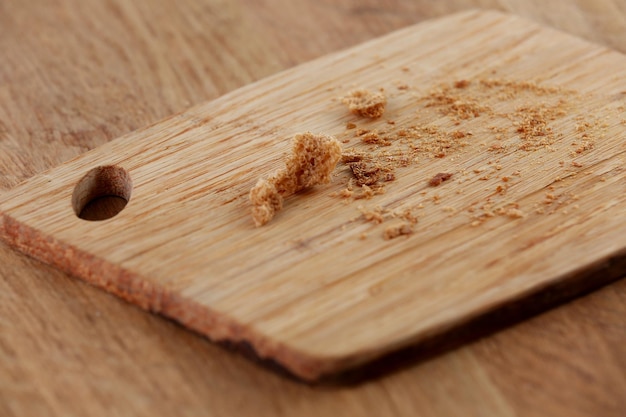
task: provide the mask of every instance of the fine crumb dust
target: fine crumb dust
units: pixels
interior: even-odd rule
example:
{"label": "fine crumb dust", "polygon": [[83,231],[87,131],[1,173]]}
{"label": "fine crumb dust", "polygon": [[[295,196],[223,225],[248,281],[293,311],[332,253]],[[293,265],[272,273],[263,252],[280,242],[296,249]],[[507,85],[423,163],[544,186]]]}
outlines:
{"label": "fine crumb dust", "polygon": [[[528,215],[517,206],[505,205],[515,201],[518,184],[523,181],[520,170],[510,171],[510,162],[503,166],[498,158],[510,159],[517,150],[521,158],[530,153],[537,153],[539,158],[556,149],[571,151],[571,156],[576,157],[594,149],[594,140],[602,127],[602,121],[586,114],[576,117],[576,129],[571,143],[563,143],[563,137],[573,134],[559,121],[573,115],[583,98],[575,91],[563,86],[545,86],[533,81],[499,79],[479,77],[471,79],[462,78],[441,83],[425,90],[399,88],[389,96],[390,100],[404,95],[397,108],[407,109],[389,116],[384,122],[364,121],[351,121],[343,135],[353,144],[348,152],[343,154],[341,162],[345,167],[347,187],[334,195],[342,198],[347,203],[363,198],[372,199],[394,185],[394,181],[406,174],[406,168],[416,167],[409,172],[424,179],[426,187],[440,187],[445,181],[468,185],[460,187],[446,187],[442,190],[461,195],[468,186],[483,188],[483,199],[471,204],[466,210],[444,205],[439,210],[451,217],[463,212],[469,213],[471,224],[475,226],[494,216],[502,216],[520,220]],[[455,162],[464,160],[469,151],[481,151],[486,163],[485,167],[464,167]],[[349,93],[343,100],[348,105],[367,101],[364,97],[374,94],[360,89]],[[413,208],[434,207],[440,204],[446,194],[431,195]],[[389,217],[375,210],[361,214],[367,222],[382,223]],[[423,169],[431,160],[441,160],[440,166],[441,172],[428,176]],[[584,167],[575,160],[569,165],[570,169]],[[403,80],[394,82],[396,86],[410,85]],[[488,188],[477,184],[482,181],[489,183]]]}
{"label": "fine crumb dust", "polygon": [[251,190],[249,195],[252,206],[252,216],[257,227],[264,225],[271,220],[278,211],[282,209],[284,198],[304,189],[320,184],[330,183],[332,173],[341,156],[341,145],[334,137],[306,132],[295,136],[292,143],[292,152],[285,162],[286,167],[275,172],[266,179],[261,178]]}
{"label": "fine crumb dust", "polygon": [[[543,168],[543,157],[557,151],[576,160],[561,161],[557,178],[581,171],[585,165],[577,160],[593,150],[597,140],[605,130],[606,121],[589,114],[578,114],[585,99],[578,91],[558,86],[544,86],[533,81],[512,80],[479,77],[470,79],[447,80],[428,89],[414,88],[418,83],[398,82],[387,98],[382,87],[374,92],[360,88],[348,92],[341,100],[352,113],[363,118],[346,122],[344,132],[336,136],[351,148],[342,154],[337,142],[335,150],[327,152],[326,158],[333,161],[332,168],[340,158],[342,167],[338,175],[343,184],[331,195],[341,198],[346,205],[363,198],[378,203],[386,200],[376,198],[395,186],[394,182],[406,175],[416,180],[415,200],[408,207],[412,210],[420,209],[423,225],[445,212],[446,219],[462,215],[469,216],[468,225],[477,226],[495,216],[517,219],[562,209],[564,203],[549,196],[533,211],[528,207],[520,208],[516,202],[519,197],[519,184],[525,182],[526,175]],[[285,197],[304,187],[295,168],[288,167],[257,183],[250,194],[256,225],[266,224],[281,207]],[[418,218],[408,210],[406,217],[379,207],[365,210],[360,205],[361,219],[375,227],[384,228],[383,238],[390,239],[412,233]],[[466,207],[448,203],[450,194],[475,196],[477,201],[465,201]],[[512,165],[513,156],[524,158],[533,153],[533,163],[521,166]],[[466,163],[475,154],[480,156],[482,165]],[[391,218],[404,222],[385,228],[384,222]],[[398,100],[392,111],[386,109],[388,100]],[[575,129],[567,127],[566,120],[575,118]],[[437,170],[427,170],[429,164],[436,164]],[[331,169],[320,183],[328,182]],[[428,187],[436,187],[437,194],[431,194]],[[387,111],[386,120],[379,118]]]}
{"label": "fine crumb dust", "polygon": [[388,213],[380,207],[376,207],[373,209],[367,209],[360,205],[358,208],[360,212],[361,211],[363,219],[367,222],[370,222],[376,224],[381,224],[384,220],[384,216]]}
{"label": "fine crumb dust", "polygon": [[348,95],[342,98],[342,102],[347,105],[351,113],[364,117],[371,118],[380,118],[384,113],[387,100],[385,96],[382,92],[374,93],[366,89],[357,89],[349,92]]}

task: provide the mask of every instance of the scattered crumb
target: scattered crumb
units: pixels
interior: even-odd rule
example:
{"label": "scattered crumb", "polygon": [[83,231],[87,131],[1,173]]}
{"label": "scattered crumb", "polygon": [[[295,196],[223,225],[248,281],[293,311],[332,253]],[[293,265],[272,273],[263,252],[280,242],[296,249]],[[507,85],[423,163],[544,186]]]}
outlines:
{"label": "scattered crumb", "polygon": [[383,218],[384,210],[378,206],[374,209],[366,209],[360,205],[358,208],[362,215],[363,219],[367,222],[371,222],[377,224],[381,224],[384,220],[384,216]]}
{"label": "scattered crumb", "polygon": [[437,173],[436,175],[432,177],[429,181],[429,185],[434,187],[437,186],[451,178],[453,174],[451,173]]}
{"label": "scattered crumb", "polygon": [[383,167],[379,164],[362,160],[348,163],[356,181],[356,185],[363,186],[370,186],[378,183],[379,182],[386,182],[395,180],[395,175],[389,168]]}
{"label": "scattered crumb", "polygon": [[295,136],[292,143],[292,153],[285,162],[286,167],[275,172],[266,179],[259,179],[256,185],[250,191],[250,200],[252,204],[252,215],[256,226],[262,226],[271,220],[278,211],[282,209],[283,199],[303,189],[317,185],[329,183],[331,179],[331,174],[341,156],[341,145],[334,137],[326,135],[318,135],[307,132]]}
{"label": "scattered crumb", "polygon": [[359,89],[349,92],[342,100],[343,103],[347,105],[350,111],[354,114],[364,117],[373,118],[377,118],[383,115],[387,101],[385,96],[382,92],[378,93],[373,93],[365,89]]}
{"label": "scattered crumb", "polygon": [[361,140],[365,143],[370,144],[374,144],[378,145],[387,146],[391,145],[391,143],[388,138],[384,137],[380,135],[375,131],[371,131],[361,136]]}
{"label": "scattered crumb", "polygon": [[370,199],[376,195],[384,194],[385,193],[385,189],[381,186],[377,186],[373,188],[368,186],[369,185],[362,185],[360,188],[361,192],[353,196],[355,200],[364,199]]}
{"label": "scattered crumb", "polygon": [[524,212],[519,209],[515,208],[510,208],[505,211],[506,216],[507,216],[511,218],[521,218],[525,217],[525,216]]}
{"label": "scattered crumb", "polygon": [[[454,185],[441,187],[436,196],[427,186],[414,192],[423,203],[411,201],[411,209],[420,213],[421,222],[431,222],[435,211],[439,217],[451,217],[467,211],[472,226],[477,226],[496,216],[517,220],[528,215],[560,213],[573,198],[559,191],[563,184],[545,190],[548,194],[539,197],[523,212],[516,201],[525,187],[524,179],[547,174],[553,181],[566,180],[577,174],[590,174],[578,160],[587,152],[593,150],[611,124],[604,118],[580,112],[583,96],[578,92],[561,87],[545,86],[533,81],[478,78],[450,80],[429,90],[423,90],[408,84],[406,79],[393,81],[387,88],[387,98],[381,89],[371,90],[355,89],[341,99],[355,115],[379,120],[348,122],[338,138],[349,144],[350,150],[341,156],[342,167],[336,175],[343,183],[331,195],[342,199],[346,206],[362,199],[393,205],[389,200],[375,198],[398,187],[403,193],[410,182],[392,183],[403,175],[426,170],[429,165],[454,172]],[[258,182],[255,198],[260,225],[266,222],[282,207],[289,182],[274,175]],[[401,235],[417,223],[417,216],[402,206],[393,211],[375,210],[361,210],[361,218],[377,225],[391,218],[405,223],[387,228],[382,237],[389,239]],[[453,176],[450,172],[439,172],[427,181],[429,187],[438,187]],[[392,113],[382,119],[388,100],[399,100]],[[548,160],[548,152],[559,152],[555,156]],[[617,122],[624,117],[618,113]],[[406,66],[398,70],[409,71]]]}
{"label": "scattered crumb", "polygon": [[349,199],[350,198],[354,195],[354,191],[352,189],[348,188],[345,188],[333,194],[330,194],[335,197],[340,197],[345,199]]}
{"label": "scattered crumb", "polygon": [[484,112],[492,113],[491,107],[479,104],[478,100],[474,98],[468,97],[463,98],[456,95],[447,85],[441,88],[433,90],[424,98],[427,102],[425,107],[432,107],[439,108],[441,113],[459,120],[460,119],[464,120],[478,117]]}
{"label": "scattered crumb", "polygon": [[409,235],[413,233],[413,229],[411,225],[406,223],[399,223],[401,224],[391,225],[386,227],[383,233],[383,239],[388,240],[404,235]]}
{"label": "scattered crumb", "polygon": [[575,154],[580,154],[591,149],[593,149],[593,145],[590,141],[586,140],[585,140],[580,143],[580,145],[574,150]]}
{"label": "scattered crumb", "polygon": [[394,213],[394,217],[397,217],[407,221],[409,223],[413,225],[417,224],[418,220],[417,216],[416,216],[412,213],[410,209],[405,209],[405,210],[398,213]]}
{"label": "scattered crumb", "polygon": [[354,153],[343,153],[341,159],[342,163],[349,163],[362,161],[365,157],[365,155],[364,154]]}

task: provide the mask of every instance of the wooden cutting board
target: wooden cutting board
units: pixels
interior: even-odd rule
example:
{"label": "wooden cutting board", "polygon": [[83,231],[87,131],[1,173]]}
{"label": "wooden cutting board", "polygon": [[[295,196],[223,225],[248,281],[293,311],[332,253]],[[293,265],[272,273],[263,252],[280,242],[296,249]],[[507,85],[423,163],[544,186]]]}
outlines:
{"label": "wooden cutting board", "polygon": [[[301,378],[313,380],[358,366],[389,353],[445,333],[487,313],[550,289],[569,293],[605,282],[596,272],[608,270],[610,278],[617,278],[626,245],[626,176],[624,172],[626,83],[622,74],[626,58],[620,54],[515,17],[489,12],[471,11],[415,26],[283,72],[113,141],[26,182],[5,194],[0,204],[0,236],[15,248],[154,312],[158,312],[216,340],[249,343],[261,357],[274,360]],[[281,167],[293,135],[306,131],[334,135],[343,143],[343,153],[358,153],[385,173],[378,182],[359,188],[347,163],[339,163],[332,184],[319,186],[286,199],[284,209],[267,225],[256,228],[250,215],[249,191],[258,179]],[[371,120],[349,113],[340,98],[357,86],[385,93],[388,103],[383,117]],[[130,201],[120,213],[105,221],[87,221],[77,215],[85,201],[102,194],[118,195]],[[446,181],[431,181],[441,173],[452,174]]]}

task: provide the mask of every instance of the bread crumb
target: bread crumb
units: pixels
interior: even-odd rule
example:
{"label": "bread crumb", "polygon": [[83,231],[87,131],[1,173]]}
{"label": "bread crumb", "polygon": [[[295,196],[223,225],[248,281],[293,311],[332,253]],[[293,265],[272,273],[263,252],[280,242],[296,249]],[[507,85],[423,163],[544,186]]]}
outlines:
{"label": "bread crumb", "polygon": [[376,195],[384,194],[386,192],[385,191],[384,187],[380,186],[376,186],[375,188],[370,187],[367,185],[363,185],[359,188],[361,188],[361,193],[353,195],[355,200],[364,199],[370,199]]}
{"label": "bread crumb", "polygon": [[355,123],[349,122],[346,125],[346,129],[348,129],[348,130],[356,128],[358,126]]}
{"label": "bread crumb", "polygon": [[357,153],[343,153],[341,159],[342,163],[349,163],[362,161],[365,157],[365,155]]}
{"label": "bread crumb", "polygon": [[331,196],[335,197],[339,197],[344,199],[348,199],[353,196],[354,192],[352,189],[348,188],[345,188],[337,192],[332,193]]}
{"label": "bread crumb", "polygon": [[385,95],[382,93],[373,93],[365,89],[357,89],[348,93],[342,100],[343,103],[347,105],[350,111],[354,114],[364,117],[373,118],[377,118],[383,115],[387,101]]}
{"label": "bread crumb", "polygon": [[447,86],[443,88],[431,91],[426,97],[427,102],[426,107],[434,107],[439,108],[442,114],[455,118],[457,121],[461,119],[465,120],[478,117],[484,112],[492,113],[492,109],[487,106],[481,105],[476,99],[470,98],[463,99],[460,97],[453,94]]}
{"label": "bread crumb", "polygon": [[381,165],[371,162],[360,161],[356,162],[350,162],[348,164],[356,180],[356,184],[360,186],[368,186],[373,185],[379,182],[386,182],[395,180],[395,176],[392,170],[381,166]]}
{"label": "bread crumb", "polygon": [[371,131],[361,136],[361,140],[365,143],[370,144],[374,144],[378,145],[387,146],[391,145],[391,143],[388,138],[383,137],[379,135],[377,131]]}
{"label": "bread crumb", "polygon": [[250,190],[250,200],[253,206],[252,211],[253,219],[257,227],[265,224],[271,220],[274,217],[275,213],[281,210],[283,206],[283,198],[278,192],[273,182],[263,179],[259,179],[255,186]]}
{"label": "bread crumb", "polygon": [[360,205],[358,208],[362,215],[363,219],[367,222],[371,222],[377,224],[381,224],[384,220],[383,216],[384,212],[382,208],[378,207],[372,210],[370,209],[366,209]]}
{"label": "bread crumb", "polygon": [[516,208],[510,208],[505,211],[506,216],[507,216],[511,218],[521,218],[525,217],[525,214],[520,210]]}
{"label": "bread crumb", "polygon": [[429,185],[434,187],[437,186],[451,178],[453,174],[451,173],[437,173],[436,175],[432,177],[429,181]]}
{"label": "bread crumb", "polygon": [[403,223],[389,226],[383,231],[383,239],[388,240],[404,235],[409,235],[413,233],[413,229],[411,225],[407,223]]}
{"label": "bread crumb", "polygon": [[251,190],[249,196],[252,206],[252,216],[257,227],[264,225],[274,217],[275,213],[281,210],[283,205],[283,199],[303,189],[320,184],[330,183],[332,173],[341,156],[341,145],[334,137],[306,132],[295,136],[292,142],[292,153],[285,162],[286,167],[275,172],[266,179],[259,179],[256,185]]}
{"label": "bread crumb", "polygon": [[467,80],[463,79],[464,80],[459,80],[455,82],[454,83],[454,87],[459,89],[466,88],[471,83]]}
{"label": "bread crumb", "polygon": [[417,224],[418,220],[417,216],[416,216],[412,213],[410,209],[405,209],[404,211],[400,212],[394,214],[395,217],[398,217],[404,220],[405,220],[412,225],[413,225]]}

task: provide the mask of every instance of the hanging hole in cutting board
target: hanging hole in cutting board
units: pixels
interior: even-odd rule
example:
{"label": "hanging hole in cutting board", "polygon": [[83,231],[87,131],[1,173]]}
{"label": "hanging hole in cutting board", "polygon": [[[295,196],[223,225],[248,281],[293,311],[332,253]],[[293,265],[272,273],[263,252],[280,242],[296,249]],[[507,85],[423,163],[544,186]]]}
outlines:
{"label": "hanging hole in cutting board", "polygon": [[72,201],[73,210],[78,217],[85,220],[96,221],[109,219],[115,216],[124,209],[130,199],[132,188],[132,182],[129,174],[125,169],[118,166],[109,165],[111,166],[100,166],[92,169],[78,182],[73,192]]}

